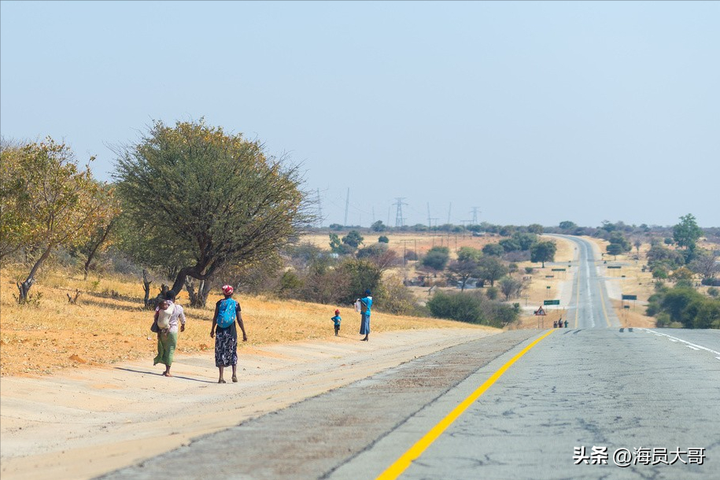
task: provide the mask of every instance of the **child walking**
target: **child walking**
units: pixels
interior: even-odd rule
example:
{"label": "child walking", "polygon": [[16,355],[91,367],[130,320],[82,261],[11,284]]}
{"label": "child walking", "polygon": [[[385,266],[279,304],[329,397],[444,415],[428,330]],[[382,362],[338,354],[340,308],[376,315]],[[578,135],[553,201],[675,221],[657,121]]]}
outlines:
{"label": "child walking", "polygon": [[339,336],[338,335],[340,328],[341,322],[340,311],[336,309],[335,312],[335,316],[330,319],[334,322],[334,326],[335,336]]}

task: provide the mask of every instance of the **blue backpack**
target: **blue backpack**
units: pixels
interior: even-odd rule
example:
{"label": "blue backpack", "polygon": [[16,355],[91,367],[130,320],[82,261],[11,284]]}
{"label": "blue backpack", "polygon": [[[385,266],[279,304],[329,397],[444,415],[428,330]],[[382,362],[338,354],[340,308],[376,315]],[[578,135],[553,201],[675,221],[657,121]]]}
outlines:
{"label": "blue backpack", "polygon": [[218,312],[217,325],[222,328],[227,328],[232,325],[236,318],[236,310],[237,302],[233,299],[225,299],[221,300],[218,308]]}

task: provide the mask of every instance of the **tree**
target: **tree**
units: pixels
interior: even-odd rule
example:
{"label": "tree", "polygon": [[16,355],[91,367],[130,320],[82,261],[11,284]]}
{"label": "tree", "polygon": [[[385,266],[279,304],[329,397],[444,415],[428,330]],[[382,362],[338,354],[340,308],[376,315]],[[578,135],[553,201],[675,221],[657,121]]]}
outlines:
{"label": "tree", "polygon": [[394,251],[389,249],[386,243],[376,243],[358,250],[356,256],[359,259],[365,259],[371,261],[383,272],[391,267],[401,263],[398,254]]}
{"label": "tree", "polygon": [[449,249],[445,247],[436,246],[431,248],[422,260],[422,265],[429,268],[440,271],[444,270],[449,260]]}
{"label": "tree", "polygon": [[97,226],[86,242],[78,246],[76,250],[85,256],[85,260],[83,269],[84,279],[87,279],[91,265],[96,255],[105,250],[110,244],[110,236],[118,222],[121,210],[117,199],[114,195],[114,189],[106,185],[99,185],[96,197],[92,199],[97,205],[107,207],[107,214]]}
{"label": "tree", "polygon": [[473,258],[466,258],[462,259],[459,259],[452,262],[448,265],[448,270],[458,278],[461,284],[461,291],[464,291],[467,281],[472,277],[478,274],[478,261]]}
{"label": "tree", "polygon": [[182,289],[188,276],[200,280],[208,280],[225,265],[246,265],[271,256],[313,218],[308,212],[309,201],[301,189],[302,183],[297,167],[285,165],[283,161],[265,155],[259,142],[245,140],[241,134],[226,134],[221,127],[210,127],[201,120],[197,122],[177,122],[173,128],[156,121],[139,143],[120,151],[115,175],[124,210],[137,230],[144,233],[143,239],[168,255],[175,255],[181,264],[171,289],[177,293]]}
{"label": "tree", "polygon": [[352,247],[356,249],[363,243],[364,239],[357,230],[351,230],[348,235],[342,238],[343,243]]}
{"label": "tree", "polygon": [[381,220],[378,220],[371,225],[371,230],[374,232],[383,232],[387,230],[387,228]]}
{"label": "tree", "polygon": [[614,243],[610,243],[606,248],[607,253],[616,257],[616,256],[621,254],[624,253],[623,250],[622,246],[619,244]]}
{"label": "tree", "polygon": [[33,232],[30,224],[24,221],[27,214],[26,211],[30,200],[27,193],[24,189],[23,173],[21,169],[21,162],[22,150],[21,146],[7,142],[3,138],[0,142],[0,262],[5,257],[18,251],[25,245],[32,241]]}
{"label": "tree", "polygon": [[574,222],[570,221],[563,221],[559,223],[559,228],[566,231],[574,231],[577,227],[577,226]]}
{"label": "tree", "polygon": [[350,304],[366,290],[375,291],[381,282],[382,272],[380,268],[372,262],[364,260],[351,259],[343,263],[339,268],[339,272],[348,279],[348,286],[344,295],[340,298],[340,302],[346,304]]}
{"label": "tree", "polygon": [[494,287],[494,282],[499,279],[508,274],[508,268],[503,263],[503,262],[496,257],[482,257],[478,263],[478,271],[477,273],[480,278],[486,281],[490,282],[491,287]]}
{"label": "tree", "polygon": [[79,170],[73,153],[67,145],[57,143],[49,136],[44,142],[27,144],[2,150],[3,177],[3,207],[9,206],[8,210],[3,209],[1,223],[5,224],[7,218],[11,228],[20,219],[22,223],[18,231],[2,238],[5,252],[23,248],[33,256],[34,262],[26,280],[17,283],[20,303],[27,301],[30,289],[35,282],[35,275],[41,266],[58,246],[71,247],[86,240],[98,225],[102,224],[109,215],[110,204],[100,185],[94,181],[88,166],[83,170]]}
{"label": "tree", "polygon": [[635,238],[633,242],[633,245],[636,249],[637,254],[639,259],[640,249],[640,248],[642,245],[643,244],[641,239],[639,238]]}
{"label": "tree", "polygon": [[713,252],[705,250],[701,250],[696,256],[689,266],[691,270],[699,274],[704,278],[714,278],[716,273],[720,272],[720,263],[718,263],[718,255]]}
{"label": "tree", "polygon": [[542,268],[545,268],[545,261],[554,261],[554,257],[557,249],[557,247],[555,243],[551,241],[544,242],[539,242],[534,245],[531,249],[531,262],[542,262]]}
{"label": "tree", "polygon": [[618,245],[620,249],[620,253],[628,252],[631,251],[632,247],[630,243],[624,235],[620,231],[616,231],[611,233],[609,239],[609,243],[612,244]]}
{"label": "tree", "polygon": [[501,257],[505,251],[505,250],[500,244],[496,243],[490,243],[483,246],[482,250],[483,254],[490,256],[494,256]]}
{"label": "tree", "polygon": [[540,235],[543,233],[544,229],[542,225],[538,224],[532,224],[527,227],[528,232]]}
{"label": "tree", "polygon": [[500,291],[505,295],[505,300],[508,301],[511,297],[515,296],[519,296],[523,286],[522,282],[512,277],[507,276],[507,277],[502,278],[499,282]]}
{"label": "tree", "polygon": [[687,214],[687,215],[680,217],[680,222],[673,227],[673,239],[677,245],[688,250],[694,250],[697,242],[703,234],[702,229],[697,225],[695,217],[691,214]]}
{"label": "tree", "polygon": [[387,236],[383,235],[378,237],[378,242],[381,243],[387,244],[389,243],[389,239]]}

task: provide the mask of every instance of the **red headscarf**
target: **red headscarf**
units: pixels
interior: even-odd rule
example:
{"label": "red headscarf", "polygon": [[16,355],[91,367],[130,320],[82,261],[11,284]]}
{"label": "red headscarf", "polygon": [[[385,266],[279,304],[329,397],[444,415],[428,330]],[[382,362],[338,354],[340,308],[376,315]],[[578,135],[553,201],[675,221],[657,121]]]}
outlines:
{"label": "red headscarf", "polygon": [[230,285],[225,285],[221,287],[221,288],[224,294],[228,296],[233,294],[234,290],[234,288]]}

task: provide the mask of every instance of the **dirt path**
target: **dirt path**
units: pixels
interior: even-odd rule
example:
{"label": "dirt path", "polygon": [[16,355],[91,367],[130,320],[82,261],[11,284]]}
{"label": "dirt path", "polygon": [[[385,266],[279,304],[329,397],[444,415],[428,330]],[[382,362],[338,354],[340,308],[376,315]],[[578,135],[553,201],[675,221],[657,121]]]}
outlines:
{"label": "dirt path", "polygon": [[359,342],[356,337],[339,337],[330,341],[293,343],[243,350],[240,359],[240,383],[217,384],[217,370],[211,353],[194,356],[178,356],[173,366],[173,378],[162,378],[160,366],[153,367],[147,362],[129,362],[105,368],[89,368],[42,378],[5,377],[0,384],[0,448],[1,474],[3,479],[84,479],[99,475],[187,444],[192,438],[236,425],[243,421],[290,405],[424,355],[455,345],[500,332],[474,329],[435,329],[381,333],[373,335],[370,342]]}

